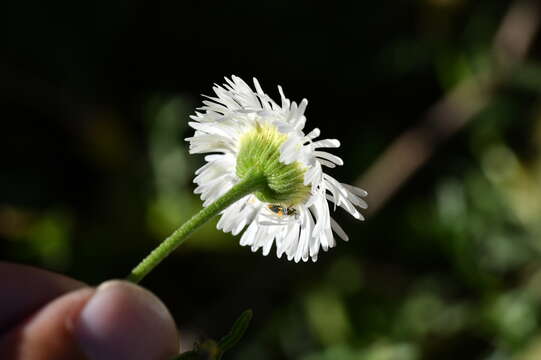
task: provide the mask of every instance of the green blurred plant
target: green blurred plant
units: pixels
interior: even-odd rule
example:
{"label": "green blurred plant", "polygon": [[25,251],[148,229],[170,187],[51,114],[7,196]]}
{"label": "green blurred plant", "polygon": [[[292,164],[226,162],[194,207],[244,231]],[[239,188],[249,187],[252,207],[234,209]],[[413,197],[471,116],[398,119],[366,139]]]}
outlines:
{"label": "green blurred plant", "polygon": [[242,339],[248,327],[253,316],[252,310],[246,310],[239,316],[232,326],[231,331],[218,341],[207,339],[201,342],[194,344],[194,350],[186,352],[175,358],[175,360],[221,360],[225,352],[229,351],[232,348]]}

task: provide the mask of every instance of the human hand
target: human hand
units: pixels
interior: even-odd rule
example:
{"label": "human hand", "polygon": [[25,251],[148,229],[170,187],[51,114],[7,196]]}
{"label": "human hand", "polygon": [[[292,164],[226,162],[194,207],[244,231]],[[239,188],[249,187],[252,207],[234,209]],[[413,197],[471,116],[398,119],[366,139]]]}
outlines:
{"label": "human hand", "polygon": [[81,359],[96,360],[121,359],[167,360],[179,353],[178,336],[174,321],[164,304],[150,292],[136,285],[118,280],[108,281],[95,288],[90,287],[76,280],[43,270],[22,265],[0,262],[0,359],[23,360],[75,360]]}

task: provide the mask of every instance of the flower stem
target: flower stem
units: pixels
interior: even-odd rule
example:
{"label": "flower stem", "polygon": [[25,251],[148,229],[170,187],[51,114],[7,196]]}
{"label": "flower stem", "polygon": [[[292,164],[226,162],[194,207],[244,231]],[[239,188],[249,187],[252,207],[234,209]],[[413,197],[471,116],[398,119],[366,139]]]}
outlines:
{"label": "flower stem", "polygon": [[202,209],[176,230],[157,247],[134,268],[126,279],[138,284],[147,274],[181,244],[197,229],[230,205],[245,196],[266,186],[266,181],[265,177],[258,174],[251,174],[246,176],[226,193],[209,206]]}

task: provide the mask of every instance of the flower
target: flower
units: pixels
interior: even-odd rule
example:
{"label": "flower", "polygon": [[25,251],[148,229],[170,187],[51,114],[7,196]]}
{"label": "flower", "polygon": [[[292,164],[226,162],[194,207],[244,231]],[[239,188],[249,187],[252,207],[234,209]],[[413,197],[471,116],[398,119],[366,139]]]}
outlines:
{"label": "flower", "polygon": [[323,171],[323,166],[333,168],[344,163],[340,158],[320,149],[340,147],[340,142],[335,139],[314,140],[321,134],[317,128],[305,134],[303,130],[307,119],[304,115],[308,100],[304,99],[298,105],[285,97],[282,88],[277,86],[282,100],[280,106],[264,93],[257,79],[253,79],[255,91],[239,77],[233,76],[221,86],[214,85],[215,98],[207,96],[189,124],[195,131],[194,136],[186,139],[190,146],[190,153],[211,153],[205,157],[206,164],[196,171],[194,182],[198,185],[194,192],[200,194],[206,208],[244,178],[256,172],[267,179],[267,186],[261,190],[243,197],[222,211],[217,228],[236,235],[246,228],[240,240],[240,245],[249,246],[255,252],[262,247],[264,255],[268,255],[274,242],[278,258],[286,253],[288,260],[316,261],[320,247],[325,251],[336,245],[333,232],[347,242],[348,236],[331,216],[328,201],[344,209],[357,219],[365,220],[357,208],[366,208],[368,204],[361,198],[367,195],[366,191],[350,185],[341,183]]}

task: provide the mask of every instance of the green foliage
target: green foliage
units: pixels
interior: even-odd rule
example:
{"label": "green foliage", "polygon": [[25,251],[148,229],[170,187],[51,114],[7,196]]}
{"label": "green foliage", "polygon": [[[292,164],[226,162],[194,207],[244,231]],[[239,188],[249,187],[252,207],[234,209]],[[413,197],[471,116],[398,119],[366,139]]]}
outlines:
{"label": "green foliage", "polygon": [[235,346],[243,337],[248,327],[253,316],[253,313],[251,309],[244,311],[234,323],[230,332],[217,342],[211,339],[207,339],[199,343],[194,344],[194,350],[189,351],[182,354],[178,357],[174,359],[179,360],[221,360],[225,352],[226,352]]}

